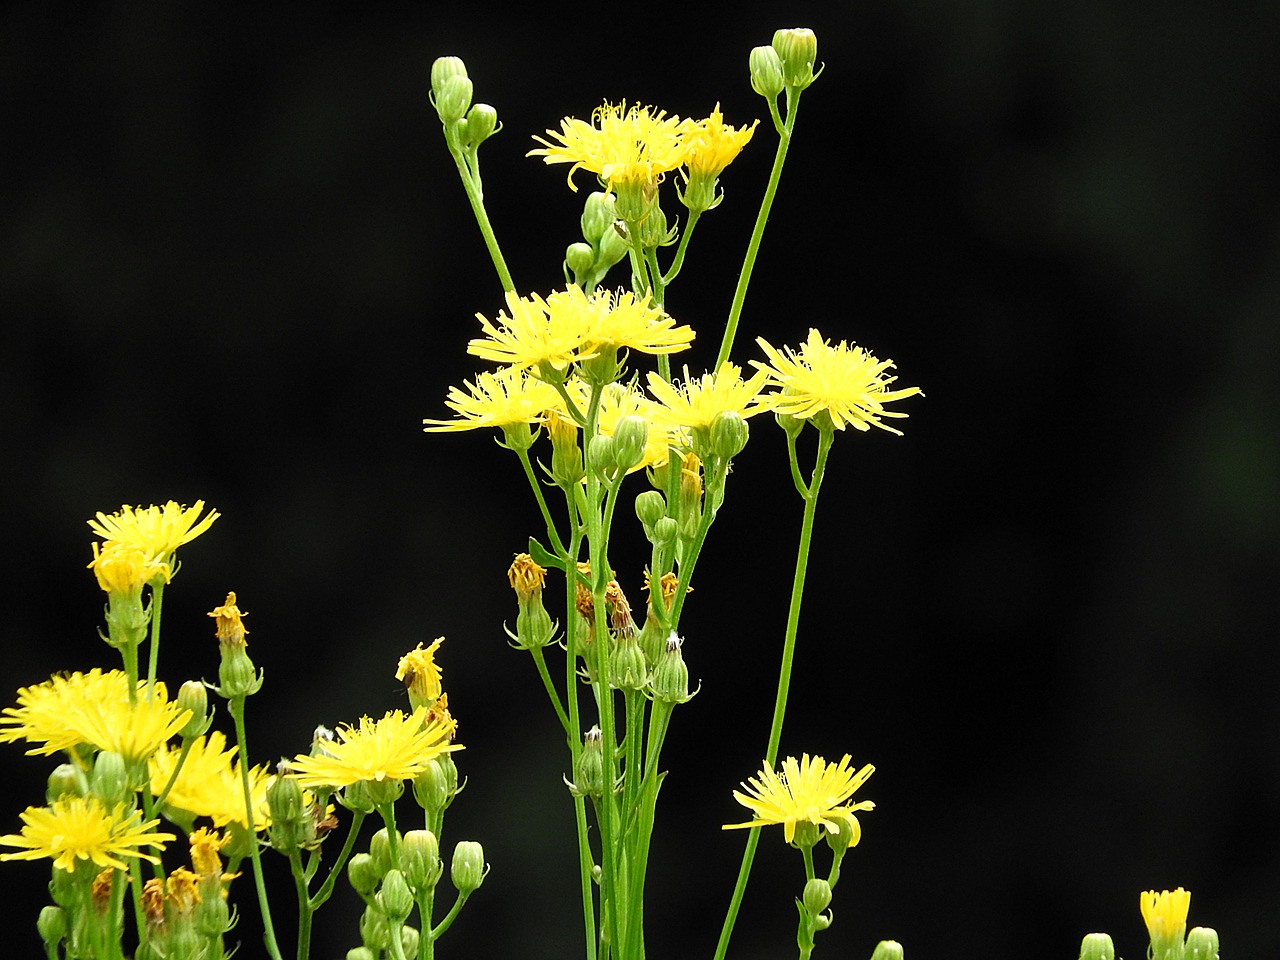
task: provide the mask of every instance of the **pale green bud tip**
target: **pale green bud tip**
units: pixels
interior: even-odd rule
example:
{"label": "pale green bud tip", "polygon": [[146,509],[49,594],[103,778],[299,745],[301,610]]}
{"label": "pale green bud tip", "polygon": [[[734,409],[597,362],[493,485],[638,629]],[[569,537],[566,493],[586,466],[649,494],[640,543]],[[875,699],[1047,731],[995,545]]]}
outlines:
{"label": "pale green bud tip", "polygon": [[435,106],[442,122],[449,123],[461,120],[466,116],[472,101],[473,91],[472,81],[464,75],[453,74],[448,76],[437,86],[432,85],[435,98]]}
{"label": "pale green bud tip", "polygon": [[83,796],[87,786],[82,774],[74,764],[64,763],[57,766],[49,776],[46,789],[46,798],[50,804],[62,797],[70,795],[75,796]]}
{"label": "pale green bud tip", "polygon": [[597,191],[587,197],[581,219],[581,227],[584,239],[594,246],[598,244],[607,232],[612,232],[613,225],[617,218],[613,194]]}
{"label": "pale green bud tip", "polygon": [[401,860],[404,876],[411,889],[420,894],[432,890],[441,877],[443,868],[439,856],[438,842],[434,833],[428,830],[411,830],[406,833],[401,850]]}
{"label": "pale green bud tip", "polygon": [[109,751],[102,751],[96,756],[90,780],[90,788],[92,793],[101,800],[108,809],[126,799],[132,792],[125,760],[120,754]]}
{"label": "pale green bud tip", "polygon": [[635,509],[637,517],[647,530],[665,516],[666,508],[666,502],[663,494],[655,490],[649,490],[638,495],[635,502]]}
{"label": "pale green bud tip", "polygon": [[48,945],[56,945],[66,938],[68,927],[67,915],[64,910],[58,906],[48,905],[41,910],[37,922],[38,931],[43,941]]}
{"label": "pale green bud tip", "polygon": [[827,880],[820,878],[814,878],[807,882],[803,893],[802,902],[805,909],[811,916],[816,916],[826,910],[832,900],[832,893],[831,888]]}
{"label": "pale green bud tip", "polygon": [[1107,933],[1089,933],[1083,938],[1080,950],[1080,960],[1115,960],[1115,951],[1112,939]]}
{"label": "pale green bud tip", "polygon": [[367,947],[361,946],[349,950],[346,955],[346,960],[377,960],[375,953]]}
{"label": "pale green bud tip", "polygon": [[480,887],[488,870],[484,857],[483,847],[480,843],[473,841],[459,841],[455,848],[451,864],[451,878],[454,885],[462,895],[468,895]]}
{"label": "pale green bud tip", "polygon": [[354,889],[363,897],[371,895],[376,889],[381,877],[373,857],[366,853],[360,853],[351,857],[348,863],[347,871],[348,879]]}
{"label": "pale green bud tip", "polygon": [[475,147],[496,132],[498,125],[497,110],[492,106],[485,103],[478,103],[471,106],[466,116],[467,126],[466,130],[468,143]]}
{"label": "pale green bud tip", "polygon": [[380,889],[375,899],[382,911],[392,920],[402,924],[414,907],[414,897],[401,871],[396,869],[391,869],[384,878]]}
{"label": "pale green bud tip", "polygon": [[782,63],[776,50],[771,46],[757,46],[751,52],[749,60],[750,77],[753,90],[762,96],[771,99],[776,98],[784,88]]}
{"label": "pale green bud tip", "polygon": [[182,684],[177,695],[177,704],[180,709],[190,710],[191,716],[180,732],[184,738],[195,737],[203,733],[207,725],[208,713],[208,698],[206,686],[203,682],[189,680]]}
{"label": "pale green bud tip", "polygon": [[789,28],[776,31],[772,44],[781,61],[784,80],[787,85],[803,89],[810,85],[816,77],[813,68],[817,60],[817,39],[813,31],[806,28]]}
{"label": "pale green bud tip", "polygon": [[903,960],[904,954],[903,947],[897,941],[887,940],[878,943],[871,957],[871,960]]}
{"label": "pale green bud tip", "polygon": [[748,441],[749,431],[747,423],[736,411],[725,411],[718,414],[714,419],[711,426],[711,440],[712,448],[718,456],[727,461],[743,451]]}
{"label": "pale green bud tip", "polygon": [[588,243],[580,241],[571,244],[566,248],[565,261],[566,266],[576,277],[585,276],[591,272],[595,265],[595,249]]}
{"label": "pale green bud tip", "polygon": [[1219,937],[1216,929],[1203,927],[1194,927],[1187,935],[1184,956],[1185,960],[1218,960],[1219,952]]}
{"label": "pale green bud tip", "polygon": [[648,422],[646,418],[638,415],[629,415],[619,419],[615,427],[613,436],[614,444],[614,458],[616,466],[620,469],[627,470],[639,463],[643,459],[648,435]]}

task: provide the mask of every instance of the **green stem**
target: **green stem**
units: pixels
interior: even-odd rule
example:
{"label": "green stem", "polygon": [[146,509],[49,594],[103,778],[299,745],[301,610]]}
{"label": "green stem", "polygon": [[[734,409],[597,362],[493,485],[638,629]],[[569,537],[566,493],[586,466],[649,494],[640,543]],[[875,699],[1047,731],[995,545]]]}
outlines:
{"label": "green stem", "polygon": [[[434,945],[437,937],[445,931],[455,915],[457,910],[451,910],[439,927],[432,928],[432,916],[434,912],[434,903],[435,887],[425,892],[417,901],[421,926],[419,939],[418,960],[434,960]],[[463,899],[460,893],[458,900]],[[455,909],[459,906],[455,901]]]}
{"label": "green stem", "polygon": [[[771,173],[752,232],[735,291],[717,359],[711,370],[718,370],[729,359],[749,284],[770,212],[778,187],[794,127],[799,95],[794,98],[788,97],[788,113],[785,124],[779,127],[779,140]],[[771,112],[776,113],[776,103],[770,100]]]}
{"label": "green stem", "polygon": [[153,583],[151,590],[151,607],[150,626],[151,630],[147,681],[148,691],[152,688],[156,680],[158,667],[158,653],[160,641],[160,627],[163,597],[165,584],[162,579],[159,583]]}
{"label": "green stem", "polygon": [[433,942],[441,935],[448,930],[460,912],[468,897],[460,892],[448,912],[438,925],[432,928],[431,927],[429,939]]}
{"label": "green stem", "polygon": [[564,547],[557,531],[552,517],[526,449],[517,448],[516,451],[539,507],[553,551],[558,555],[564,556]]}
{"label": "green stem", "polygon": [[312,923],[314,912],[307,886],[307,882],[299,851],[295,850],[289,853],[290,868],[295,882],[295,888],[298,905],[298,925],[296,954],[297,960],[307,960],[310,954]]}
{"label": "green stem", "polygon": [[675,256],[668,270],[662,277],[664,288],[676,278],[681,270],[689,242],[695,227],[701,215],[701,212],[691,212],[687,224],[682,232]]}
{"label": "green stem", "polygon": [[355,811],[343,846],[337,858],[321,886],[310,899],[309,903],[312,910],[317,909],[326,902],[331,895],[337,879],[341,874],[355,842],[365,815],[362,811]]}
{"label": "green stem", "polygon": [[229,698],[228,707],[235,726],[239,755],[243,796],[245,805],[246,827],[250,842],[250,853],[257,895],[263,923],[263,940],[271,960],[283,960],[274,929],[265,886],[265,878],[255,829],[252,791],[249,775],[250,763],[244,719],[245,697],[241,695]]}
{"label": "green stem", "polygon": [[484,206],[483,193],[478,167],[478,161],[473,165],[469,164],[459,148],[450,143],[450,151],[454,157],[464,188],[492,261],[498,274],[504,292],[511,293],[515,292],[515,286],[506,265]]}

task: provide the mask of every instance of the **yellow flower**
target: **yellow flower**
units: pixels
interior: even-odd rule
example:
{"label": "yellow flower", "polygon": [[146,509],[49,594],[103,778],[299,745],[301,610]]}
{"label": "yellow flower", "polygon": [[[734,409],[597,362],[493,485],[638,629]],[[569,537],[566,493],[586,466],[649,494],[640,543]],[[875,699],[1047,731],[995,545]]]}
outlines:
{"label": "yellow flower", "polygon": [[[247,827],[240,763],[234,762],[237,746],[227,747],[224,733],[213,731],[207,735],[195,738],[173,786],[165,799],[165,806],[183,811],[194,817],[209,817],[219,829],[232,821]],[[270,821],[266,792],[271,780],[263,766],[254,766],[249,771],[255,831],[265,830]],[[180,747],[165,746],[152,757],[149,766],[150,783],[153,794],[158,797],[170,780],[181,753]]]}
{"label": "yellow flower", "polygon": [[425,432],[457,431],[491,427],[498,428],[521,423],[531,424],[543,422],[549,409],[562,403],[554,388],[517,368],[510,368],[497,373],[485,372],[478,374],[474,383],[464,381],[464,389],[450,387],[446,405],[457,413],[459,418],[454,420],[423,419]]}
{"label": "yellow flower", "polygon": [[753,121],[751,126],[738,129],[724,123],[718,102],[708,119],[700,121],[686,120],[684,130],[688,148],[684,163],[687,173],[686,179],[702,178],[708,180],[714,179],[735,159],[750,140],[759,121]]}
{"label": "yellow flower", "polygon": [[442,695],[442,675],[439,667],[435,660],[435,654],[445,638],[439,637],[425,650],[420,642],[414,650],[406,654],[399,660],[395,678],[404,682],[409,691],[411,701],[416,705],[429,705]]}
{"label": "yellow flower", "polygon": [[171,565],[167,562],[155,559],[133,544],[120,542],[108,542],[100,548],[95,541],[92,545],[93,559],[88,566],[93,570],[100,587],[107,593],[139,594],[143,586],[159,577],[166,583],[170,581],[172,573]]}
{"label": "yellow flower", "polygon": [[696,334],[688,325],[678,325],[659,308],[652,305],[648,294],[640,300],[631,292],[614,294],[606,290],[596,291],[588,300],[577,287],[569,287],[568,295],[585,300],[583,307],[587,314],[587,328],[582,336],[591,354],[607,349],[628,349],[650,354],[669,354],[688,349]]}
{"label": "yellow flower", "polygon": [[551,140],[534,137],[543,147],[530,150],[529,156],[542,155],[546,164],[571,163],[567,178],[571,189],[576,191],[572,175],[581,168],[595,173],[607,191],[618,185],[633,185],[657,182],[665,173],[677,168],[684,162],[687,146],[680,118],[667,116],[664,111],[641,105],[611,104],[607,102],[593,111],[591,124],[568,116],[562,120],[560,131],[546,130]]}
{"label": "yellow flower", "polygon": [[215,631],[220,647],[237,649],[247,647],[246,636],[248,632],[242,621],[247,612],[238,609],[236,592],[228,593],[224,604],[207,613],[206,615],[215,619]]}
{"label": "yellow flower", "polygon": [[357,726],[347,726],[336,731],[338,739],[325,745],[323,754],[317,756],[299,755],[291,764],[300,785],[342,787],[365,781],[404,780],[412,779],[426,767],[429,761],[444,753],[462,749],[461,745],[450,743],[450,721],[444,716],[431,714],[423,705],[408,716],[398,710],[389,712],[378,722],[364,716]]}
{"label": "yellow flower", "polygon": [[734,791],[734,798],[753,812],[755,818],[751,822],[724,825],[724,829],[744,828],[772,824],[783,824],[785,840],[789,843],[794,839],[797,822],[807,822],[822,827],[829,833],[838,833],[841,821],[849,822],[854,829],[849,846],[854,846],[860,838],[860,827],[854,813],[874,809],[872,801],[846,802],[874,771],[873,765],[866,765],[856,772],[849,766],[850,756],[846,754],[837,764],[827,764],[823,758],[804,754],[799,762],[791,756],[783,761],[781,774],[766,764],[757,778],[750,778],[744,785],[746,792]]}
{"label": "yellow flower", "polygon": [[56,675],[41,685],[19,689],[18,707],[6,708],[0,722],[9,728],[0,731],[0,741],[26,740],[44,745],[27,750],[29,754],[50,754],[86,743],[98,749],[119,753],[129,764],[145,760],[182,729],[192,714],[168,699],[165,684],[157,682],[148,690],[144,682],[139,684],[135,702],[130,702],[127,677],[120,671],[103,672],[95,668],[87,674]]}
{"label": "yellow flower", "polygon": [[1157,892],[1153,890],[1143,892],[1140,897],[1140,909],[1152,943],[1176,940],[1180,945],[1185,935],[1190,902],[1190,892],[1180,887],[1174,890]]}
{"label": "yellow flower", "polygon": [[579,359],[585,330],[585,317],[577,303],[561,294],[553,294],[545,300],[536,294],[522,298],[510,292],[506,294],[507,311],[498,313],[498,327],[482,315],[476,314],[487,337],[471,339],[467,352],[484,359],[522,369],[545,365],[563,372],[574,360]]}
{"label": "yellow flower", "polygon": [[[668,461],[670,444],[679,442],[681,438],[672,434],[664,425],[653,421],[654,403],[637,391],[618,383],[605,384],[601,396],[597,420],[598,430],[601,435],[612,437],[620,420],[628,416],[641,416],[650,422],[642,459],[630,468],[629,473],[652,467],[660,466]],[[581,384],[582,400],[579,407],[585,409],[590,389]]]}
{"label": "yellow flower", "polygon": [[649,390],[658,403],[653,410],[655,420],[674,428],[709,428],[718,416],[724,413],[736,413],[744,419],[769,409],[768,405],[760,402],[759,395],[768,377],[767,371],[761,370],[744,382],[741,378],[741,368],[726,361],[716,373],[691,378],[686,365],[683,383],[678,385],[667,382],[651,371],[648,375]]}
{"label": "yellow flower", "polygon": [[188,838],[192,865],[196,873],[202,876],[216,876],[222,873],[221,849],[229,843],[229,837],[203,827],[192,832]]}
{"label": "yellow flower", "polygon": [[889,390],[896,377],[883,374],[894,367],[893,361],[882,361],[862,349],[842,341],[834,347],[829,344],[813,328],[798,352],[786,347],[784,355],[762,338],[756,340],[769,358],[771,365],[751,361],[757,368],[768,372],[771,381],[781,389],[770,397],[773,411],[803,420],[817,418],[815,425],[824,427],[824,413],[833,428],[843,430],[847,424],[865,432],[872,426],[901,435],[900,431],[881,423],[880,417],[907,417],[905,413],[886,410],[883,404],[923,392],[918,387]]}
{"label": "yellow flower", "polygon": [[117,513],[109,515],[100,512],[88,523],[94,533],[110,543],[121,543],[136,547],[151,559],[168,561],[175,550],[204,533],[220,515],[212,510],[201,520],[200,515],[205,505],[203,499],[188,508],[170,500],[163,506],[136,507],[124,506]]}
{"label": "yellow flower", "polygon": [[151,832],[159,820],[141,822],[141,811],[127,811],[122,803],[108,812],[96,797],[69,797],[57,799],[48,807],[28,807],[21,817],[24,824],[20,834],[0,836],[0,844],[26,848],[20,852],[0,854],[0,860],[52,858],[55,867],[67,871],[74,870],[78,860],[90,860],[101,868],[128,869],[121,857],[138,857],[157,864],[160,859],[140,848],[153,847],[162,850],[165,843],[177,838],[171,833]]}

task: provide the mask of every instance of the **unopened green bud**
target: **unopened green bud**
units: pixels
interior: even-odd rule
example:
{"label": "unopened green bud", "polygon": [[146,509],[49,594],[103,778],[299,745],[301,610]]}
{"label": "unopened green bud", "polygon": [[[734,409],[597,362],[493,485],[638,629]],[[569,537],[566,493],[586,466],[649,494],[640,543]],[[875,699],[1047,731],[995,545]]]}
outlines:
{"label": "unopened green bud", "polygon": [[616,264],[627,256],[630,248],[629,242],[622,231],[615,224],[605,231],[598,244],[598,251],[597,268],[602,272]]}
{"label": "unopened green bud", "polygon": [[496,109],[491,105],[484,103],[476,103],[470,107],[466,115],[466,141],[470,147],[474,148],[496,132],[498,126]]}
{"label": "unopened green bud", "polygon": [[638,415],[630,415],[620,418],[616,423],[613,434],[613,459],[618,469],[625,471],[630,469],[640,462],[644,457],[649,425],[647,419]]}
{"label": "unopened green bud", "polygon": [[366,946],[349,949],[346,955],[346,960],[377,960],[377,955]]}
{"label": "unopened green bud", "polygon": [[120,754],[110,751],[102,751],[97,754],[90,779],[90,792],[102,801],[103,806],[110,809],[132,795],[126,762]]}
{"label": "unopened green bud", "polygon": [[595,473],[605,479],[609,479],[615,470],[614,451],[614,439],[603,434],[592,437],[588,445],[588,466]]}
{"label": "unopened green bud", "polygon": [[454,76],[468,77],[468,74],[463,60],[454,56],[444,56],[436,59],[431,66],[430,78],[432,91],[437,91],[449,77]]}
{"label": "unopened green bud", "polygon": [[433,63],[431,73],[431,100],[437,111],[442,122],[446,124],[460,120],[465,116],[470,105],[473,89],[463,61],[456,57],[441,57]]}
{"label": "unopened green bud", "polygon": [[488,866],[485,862],[483,848],[479,842],[471,841],[459,841],[455,848],[451,864],[451,877],[453,884],[462,895],[468,895],[480,887],[488,871]]}
{"label": "unopened green bud", "polygon": [[751,51],[749,61],[750,79],[753,90],[768,99],[775,99],[785,87],[782,62],[776,50],[771,46],[757,46]]}
{"label": "unopened green bud", "polygon": [[379,891],[375,897],[377,904],[390,920],[398,924],[405,922],[415,903],[413,894],[400,870],[391,868],[384,878]]}
{"label": "unopened green bud", "polygon": [[578,441],[579,429],[569,418],[551,413],[545,425],[552,444],[552,479],[559,486],[567,490],[574,488],[584,476],[583,457]]}
{"label": "unopened green bud", "polygon": [[88,788],[84,775],[74,764],[64,763],[57,766],[51,773],[47,781],[46,798],[50,804],[65,796],[84,796]]}
{"label": "unopened green bud", "polygon": [[903,960],[904,954],[904,950],[899,942],[891,940],[886,940],[878,943],[872,954],[871,960]]}
{"label": "unopened green bud", "polygon": [[379,906],[371,903],[366,908],[362,914],[359,923],[360,934],[364,945],[377,952],[378,957],[389,946],[391,934],[389,919]]}
{"label": "unopened green bud", "polygon": [[805,819],[796,823],[792,846],[801,849],[810,849],[816,845],[825,831],[821,829],[815,824]]}
{"label": "unopened green bud", "polygon": [[377,805],[376,800],[372,793],[370,781],[358,781],[344,787],[338,795],[339,800],[343,806],[352,811],[367,814],[373,812]]}
{"label": "unopened green bud", "polygon": [[438,842],[434,833],[428,830],[412,830],[406,832],[401,849],[401,863],[405,880],[416,895],[421,896],[434,888],[442,875],[443,865],[439,856]]}
{"label": "unopened green bud", "polygon": [[590,194],[586,199],[580,222],[583,237],[592,247],[596,247],[607,232],[613,232],[613,225],[617,218],[613,195],[601,191],[597,191]]}
{"label": "unopened green bud", "polygon": [[711,445],[716,455],[725,460],[729,460],[738,455],[746,446],[749,436],[749,429],[745,420],[735,411],[726,411],[718,414],[714,419],[711,426]]}
{"label": "unopened green bud", "polygon": [[[67,936],[68,924],[66,912],[60,907],[52,905],[47,905],[40,911],[37,922],[37,929],[46,947],[55,948]],[[49,951],[50,956],[57,955],[57,950]]]}
{"label": "unopened green bud", "polygon": [[360,853],[351,857],[348,863],[347,870],[348,880],[357,893],[366,898],[372,895],[377,888],[382,876],[372,856],[367,853]]}
{"label": "unopened green bud", "polygon": [[392,866],[390,838],[387,828],[383,827],[374,833],[370,839],[369,854],[372,858],[380,876],[384,877]]}
{"label": "unopened green bud", "polygon": [[1203,927],[1194,927],[1187,935],[1184,956],[1185,960],[1218,960],[1219,954],[1219,937],[1216,929]]}
{"label": "unopened green bud", "polygon": [[603,796],[604,788],[604,775],[602,734],[598,726],[593,726],[584,736],[583,748],[579,755],[575,771],[575,787],[581,794],[597,799]]}
{"label": "unopened green bud", "polygon": [[846,851],[860,839],[860,828],[854,825],[858,822],[851,816],[837,818],[827,823],[834,823],[837,829],[833,832],[825,832],[826,842],[837,858],[841,857]]}
{"label": "unopened green bud", "polygon": [[191,717],[179,732],[185,740],[200,736],[207,731],[211,719],[208,714],[208,702],[206,685],[202,682],[189,680],[182,684],[177,695],[177,707],[191,711]]}
{"label": "unopened green bud", "polygon": [[669,230],[667,218],[659,205],[655,202],[652,206],[648,215],[640,224],[639,233],[642,245],[647,248],[654,248],[667,245],[673,241],[674,237],[673,233]]}
{"label": "unopened green bud", "polygon": [[615,689],[630,690],[640,690],[647,684],[648,678],[645,656],[634,635],[619,641],[609,653],[608,664],[608,677],[610,685]]}
{"label": "unopened green bud", "polygon": [[675,540],[679,533],[679,523],[672,517],[663,517],[653,526],[653,541],[659,545],[667,544]]}
{"label": "unopened green bud", "polygon": [[805,426],[806,420],[794,416],[794,415],[782,413],[775,413],[775,420],[779,426],[789,438],[793,441],[797,438]]}
{"label": "unopened green bud", "polygon": [[807,881],[802,898],[802,902],[805,909],[811,916],[817,916],[827,909],[832,899],[832,891],[826,879],[815,878]]}
{"label": "unopened green bud", "polygon": [[655,490],[643,491],[636,497],[635,506],[636,515],[652,540],[651,531],[653,526],[666,515],[666,502],[663,494]]}
{"label": "unopened green bud", "polygon": [[418,957],[420,939],[420,935],[417,929],[408,925],[403,925],[400,929],[402,951],[404,956],[408,958]]}
{"label": "unopened green bud", "polygon": [[673,631],[666,640],[664,649],[658,659],[651,682],[654,699],[671,703],[684,703],[690,699],[688,669],[681,652],[682,640]]}
{"label": "unopened green bud", "polygon": [[585,278],[591,274],[595,267],[596,254],[594,249],[590,244],[581,241],[570,244],[566,249],[565,260],[565,267],[574,275],[575,279]]}
{"label": "unopened green bud", "polygon": [[272,821],[298,821],[305,816],[305,806],[301,788],[294,777],[282,774],[276,776],[267,789],[266,796]]}
{"label": "unopened green bud", "polygon": [[432,818],[444,812],[452,799],[451,787],[447,773],[441,762],[443,756],[429,761],[422,771],[414,778],[412,790],[416,801]]}
{"label": "unopened green bud", "polygon": [[1107,933],[1091,933],[1084,936],[1081,944],[1079,956],[1080,960],[1115,960],[1115,951],[1112,939]]}
{"label": "unopened green bud", "polygon": [[817,78],[813,70],[817,53],[817,39],[813,31],[806,28],[791,28],[776,30],[772,43],[773,48],[777,53],[781,62],[783,78],[787,86],[804,90]]}

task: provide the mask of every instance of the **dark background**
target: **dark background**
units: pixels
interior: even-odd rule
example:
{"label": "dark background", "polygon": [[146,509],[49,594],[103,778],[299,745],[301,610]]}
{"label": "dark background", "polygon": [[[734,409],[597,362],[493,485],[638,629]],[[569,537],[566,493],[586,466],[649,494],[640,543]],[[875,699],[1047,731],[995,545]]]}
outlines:
{"label": "dark background", "polygon": [[[418,642],[447,635],[441,656],[470,784],[449,815],[445,840],[482,839],[494,871],[441,947],[452,957],[572,956],[581,941],[562,750],[531,664],[506,647],[500,624],[515,617],[504,569],[538,522],[515,460],[482,434],[422,435],[421,418],[445,416],[444,392],[477,370],[464,345],[502,298],[425,94],[433,57],[458,54],[506,127],[482,151],[488,207],[521,291],[554,289],[581,207],[558,169],[524,157],[532,135],[609,97],[704,117],[717,100],[736,125],[766,113],[747,83],[746,54],[786,23],[813,26],[828,70],[808,94],[743,321],[736,359],[756,358],[753,337],[796,344],[810,325],[891,358],[927,398],[904,401],[906,435],[841,435],[827,473],[784,749],[876,763],[862,846],[849,857],[819,955],[865,957],[879,938],[899,938],[914,958],[1073,956],[1084,932],[1110,930],[1129,958],[1144,952],[1137,892],[1181,885],[1193,890],[1191,922],[1219,927],[1230,957],[1280,953],[1280,772],[1277,632],[1277,132],[1276,14],[1189,0],[1138,3],[903,0],[856,5],[788,4],[786,16],[747,8],[421,4],[411,7],[16,4],[0,24],[4,183],[1,403],[5,689],[114,661],[95,635],[103,600],[89,572],[89,516],[121,505],[203,498],[224,514],[208,535],[181,551],[184,567],[166,596],[163,671],[172,683],[217,672],[209,610],[236,589],[268,684],[249,704],[255,761],[306,750],[311,729],[404,705],[395,660]],[[686,616],[686,657],[703,693],[676,714],[651,882],[651,955],[709,957],[744,838],[718,829],[745,814],[729,796],[763,753],[799,514],[779,430],[762,418],[736,468]],[[701,333],[690,366],[710,363],[775,142],[765,128],[724,178],[725,205],[704,219],[667,308]],[[776,836],[765,836],[732,955],[743,960],[791,955],[801,862]],[[13,831],[50,765],[4,748],[5,832]],[[354,895],[344,889],[320,916],[317,960],[356,944]],[[11,917],[36,917],[44,867],[7,864],[0,873]],[[637,605],[644,552],[629,528],[613,557]],[[236,882],[246,956],[258,956],[250,883]]]}

